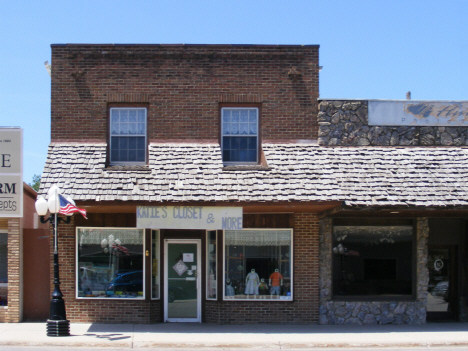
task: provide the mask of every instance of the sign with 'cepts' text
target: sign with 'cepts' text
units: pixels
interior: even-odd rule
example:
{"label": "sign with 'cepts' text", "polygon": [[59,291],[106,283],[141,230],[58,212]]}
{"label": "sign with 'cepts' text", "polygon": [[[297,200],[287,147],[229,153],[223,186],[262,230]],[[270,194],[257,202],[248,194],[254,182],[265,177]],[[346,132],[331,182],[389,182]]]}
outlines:
{"label": "sign with 'cepts' text", "polygon": [[22,143],[23,131],[19,128],[0,128],[0,217],[22,217],[23,208],[22,204],[23,196],[22,167]]}
{"label": "sign with 'cepts' text", "polygon": [[137,228],[162,229],[182,229],[231,230],[238,230],[242,229],[242,221],[243,211],[242,207],[221,207],[199,206],[137,206]]}

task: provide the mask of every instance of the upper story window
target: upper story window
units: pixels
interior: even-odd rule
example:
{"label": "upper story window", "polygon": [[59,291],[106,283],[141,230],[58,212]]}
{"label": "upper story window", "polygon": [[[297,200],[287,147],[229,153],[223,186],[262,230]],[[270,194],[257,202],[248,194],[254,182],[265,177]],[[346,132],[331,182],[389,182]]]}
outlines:
{"label": "upper story window", "polygon": [[235,108],[227,107],[221,109],[222,125],[222,142],[223,162],[230,164],[235,164],[258,163],[258,154],[259,134],[258,136],[259,109],[250,107],[248,108]]}
{"label": "upper story window", "polygon": [[125,164],[146,163],[146,128],[147,112],[146,108],[110,108],[110,164]]}

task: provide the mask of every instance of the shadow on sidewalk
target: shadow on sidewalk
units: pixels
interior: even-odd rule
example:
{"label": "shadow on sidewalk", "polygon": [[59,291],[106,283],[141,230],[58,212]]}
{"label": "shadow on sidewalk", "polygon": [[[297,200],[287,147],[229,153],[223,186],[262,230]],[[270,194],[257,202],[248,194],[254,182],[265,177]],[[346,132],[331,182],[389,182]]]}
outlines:
{"label": "shadow on sidewalk", "polygon": [[203,323],[170,323],[148,324],[104,324],[94,323],[89,327],[87,335],[95,335],[92,333],[108,333],[110,338],[127,333],[158,333],[169,334],[173,333],[182,334],[316,334],[354,334],[377,333],[434,333],[457,332],[468,332],[468,323],[457,323],[430,323],[422,325],[331,325],[319,325],[315,324],[307,325],[294,325],[266,324],[244,325],[222,325]]}

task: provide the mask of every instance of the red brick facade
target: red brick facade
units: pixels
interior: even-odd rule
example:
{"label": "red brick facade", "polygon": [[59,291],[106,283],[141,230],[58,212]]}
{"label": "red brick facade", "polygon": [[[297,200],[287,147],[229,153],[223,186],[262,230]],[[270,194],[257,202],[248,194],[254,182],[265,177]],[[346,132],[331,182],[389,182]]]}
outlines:
{"label": "red brick facade", "polygon": [[260,104],[262,140],[283,140],[316,139],[318,131],[317,117],[318,79],[318,46],[231,46],[205,45],[183,46],[157,45],[78,45],[53,45],[52,50],[52,141],[106,140],[108,136],[108,107],[113,106],[139,104],[148,107],[148,137],[150,141],[219,140],[219,104]]}
{"label": "red brick facade", "polygon": [[[305,213],[296,213],[294,217],[294,247],[293,286],[294,298],[293,302],[258,301],[224,301],[220,292],[217,301],[204,301],[205,306],[204,310],[205,315],[204,322],[224,324],[269,323],[286,323],[303,324],[314,323],[318,322],[319,290],[318,285],[319,263],[319,220],[317,214]],[[61,288],[66,305],[67,317],[72,322],[128,323],[153,323],[162,321],[161,300],[137,301],[133,300],[75,299],[76,291],[75,224],[73,220],[69,225],[60,224],[59,235],[59,249]],[[53,259],[51,254],[51,277],[53,277]],[[53,280],[51,280],[51,293],[53,289]]]}
{"label": "red brick facade", "polygon": [[[220,139],[220,109],[226,106],[254,106],[259,108],[260,142],[289,142],[318,139],[318,46],[192,45],[52,45],[52,121],[51,138],[53,143],[68,142],[84,143],[89,141],[104,143],[109,140],[109,108],[117,106],[143,106],[147,108],[147,135],[149,143],[181,142],[188,143],[217,143]],[[273,211],[261,205],[253,210],[244,210],[244,219],[259,210],[258,221],[252,228],[290,228],[294,229],[293,268],[293,301],[223,301],[222,291],[218,291],[218,301],[202,299],[202,322],[227,324],[254,323],[315,323],[318,319],[319,232],[317,215],[301,208],[291,211],[286,205],[280,205]],[[135,227],[136,214],[129,211],[124,216],[118,202],[98,202],[88,201],[86,205],[91,218],[86,222],[77,214],[70,225],[59,224],[59,252],[61,289],[64,296],[68,319],[73,322],[155,323],[163,320],[164,303],[160,300],[91,299],[76,299],[76,226],[103,227]],[[286,225],[282,225],[273,218],[282,216],[287,219]],[[129,202],[128,206],[155,204]],[[223,281],[225,275],[218,271],[218,282]],[[243,207],[251,204],[238,202],[235,206]],[[146,256],[146,266],[148,270],[151,256]]]}

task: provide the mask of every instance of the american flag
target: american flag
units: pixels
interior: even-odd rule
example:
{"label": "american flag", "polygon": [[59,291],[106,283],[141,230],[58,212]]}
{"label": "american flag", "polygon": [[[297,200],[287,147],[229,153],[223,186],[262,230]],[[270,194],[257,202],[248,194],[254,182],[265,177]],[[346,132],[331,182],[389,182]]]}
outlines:
{"label": "american flag", "polygon": [[128,248],[125,247],[117,244],[115,244],[111,247],[114,248],[116,248],[123,253],[127,255],[130,255],[129,252]]}
{"label": "american flag", "polygon": [[60,208],[59,212],[60,214],[69,215],[69,214],[78,212],[82,214],[84,218],[88,219],[87,218],[86,214],[86,210],[78,208],[67,200],[61,195],[59,195],[60,204]]}

